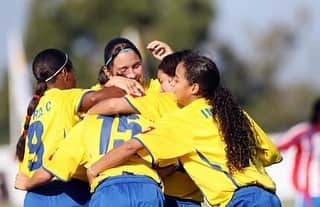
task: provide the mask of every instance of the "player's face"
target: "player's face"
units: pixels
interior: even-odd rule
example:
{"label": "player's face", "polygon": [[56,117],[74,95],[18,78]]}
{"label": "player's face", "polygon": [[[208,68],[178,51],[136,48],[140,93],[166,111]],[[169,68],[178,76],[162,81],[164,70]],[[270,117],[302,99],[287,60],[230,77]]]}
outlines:
{"label": "player's face", "polygon": [[176,69],[174,81],[174,84],[173,91],[175,95],[176,100],[179,105],[184,106],[188,105],[192,100],[192,87],[187,80],[185,76],[185,71],[186,73],[185,66],[182,64],[184,63],[179,63]]}
{"label": "player's face", "polygon": [[128,78],[137,80],[138,82],[142,82],[143,78],[143,70],[142,61],[137,54],[133,51],[126,51],[128,52],[123,52],[117,55],[113,61],[111,72],[111,75],[116,75],[123,76]]}
{"label": "player's face", "polygon": [[157,77],[160,84],[160,92],[173,92],[173,87],[172,83],[173,81],[173,77],[171,77],[165,73],[160,69],[159,69],[157,73]]}

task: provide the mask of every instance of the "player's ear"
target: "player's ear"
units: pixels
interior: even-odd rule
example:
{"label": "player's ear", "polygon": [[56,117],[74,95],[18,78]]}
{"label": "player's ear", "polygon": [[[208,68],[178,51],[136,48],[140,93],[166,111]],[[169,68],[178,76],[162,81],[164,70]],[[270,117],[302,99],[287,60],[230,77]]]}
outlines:
{"label": "player's ear", "polygon": [[199,93],[200,88],[198,83],[193,83],[191,86],[191,94],[194,95],[198,95]]}
{"label": "player's ear", "polygon": [[65,81],[69,81],[70,79],[70,74],[66,69],[65,67],[61,72],[63,80]]}

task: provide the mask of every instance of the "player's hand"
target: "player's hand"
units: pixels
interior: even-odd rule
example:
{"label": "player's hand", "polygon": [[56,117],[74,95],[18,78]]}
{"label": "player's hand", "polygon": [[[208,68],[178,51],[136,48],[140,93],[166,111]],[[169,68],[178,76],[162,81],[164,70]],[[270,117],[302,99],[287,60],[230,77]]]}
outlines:
{"label": "player's hand", "polygon": [[15,188],[17,189],[24,190],[28,190],[27,187],[27,185],[29,177],[23,173],[19,172],[16,176],[15,183]]}
{"label": "player's hand", "polygon": [[166,56],[173,53],[173,51],[169,45],[163,42],[156,40],[155,40],[151,42],[147,45],[147,48],[155,58],[161,61]]}
{"label": "player's hand", "polygon": [[112,76],[108,82],[104,85],[106,87],[115,86],[124,90],[128,94],[134,95],[137,96],[142,96],[144,93],[144,89],[141,84],[137,81],[133,79],[129,79],[121,76]]}
{"label": "player's hand", "polygon": [[86,170],[88,180],[90,185],[92,184],[97,175],[94,174],[91,167],[87,168],[87,172]]}

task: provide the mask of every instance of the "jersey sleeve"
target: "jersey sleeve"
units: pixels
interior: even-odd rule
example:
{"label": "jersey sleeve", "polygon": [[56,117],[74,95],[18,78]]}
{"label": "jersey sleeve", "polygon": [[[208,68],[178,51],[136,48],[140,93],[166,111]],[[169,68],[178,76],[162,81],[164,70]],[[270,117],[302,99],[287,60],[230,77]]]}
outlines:
{"label": "jersey sleeve", "polygon": [[65,139],[60,143],[58,148],[55,153],[50,156],[49,159],[44,161],[43,166],[44,168],[58,178],[65,181],[71,179],[76,172],[79,166],[83,164],[85,152],[82,136],[83,132],[83,122],[80,122],[73,128]]}
{"label": "jersey sleeve", "polygon": [[147,132],[143,132],[133,137],[144,145],[145,149],[138,152],[141,157],[146,156],[146,151],[152,158],[152,164],[157,165],[160,163],[164,163],[164,160],[174,159],[194,151],[192,143],[193,143],[192,137],[193,137],[191,129],[186,129],[183,125],[183,119],[179,117],[178,113],[174,113],[167,116],[163,118],[154,124],[154,127],[151,127]]}
{"label": "jersey sleeve", "polygon": [[147,92],[145,96],[140,97],[136,97],[129,95],[125,96],[125,98],[132,107],[137,111],[144,117],[152,121],[158,120],[160,118],[164,115],[178,109],[178,106],[174,98],[173,94],[169,93],[151,92]]}
{"label": "jersey sleeve", "polygon": [[70,113],[77,114],[79,111],[80,110],[83,99],[86,94],[93,91],[94,90],[88,89],[68,89],[70,90],[65,90],[64,97],[63,97],[66,104],[67,110]]}
{"label": "jersey sleeve", "polygon": [[269,137],[260,127],[252,118],[250,118],[248,114],[246,114],[249,119],[254,131],[256,136],[256,140],[258,148],[257,155],[263,164],[264,166],[268,166],[272,164],[280,162],[282,159],[282,157],[280,153],[275,145]]}

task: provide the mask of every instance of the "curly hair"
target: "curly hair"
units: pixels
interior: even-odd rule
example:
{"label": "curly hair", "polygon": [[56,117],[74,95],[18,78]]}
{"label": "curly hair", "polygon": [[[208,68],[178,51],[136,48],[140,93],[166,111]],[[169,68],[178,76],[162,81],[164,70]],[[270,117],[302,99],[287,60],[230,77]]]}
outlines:
{"label": "curly hair", "polygon": [[250,161],[254,162],[257,148],[256,143],[255,134],[248,118],[233,97],[229,90],[220,85],[220,75],[217,67],[213,61],[206,57],[194,54],[183,60],[183,63],[186,70],[185,74],[189,84],[198,83],[200,90],[199,94],[206,99],[212,107],[213,119],[217,124],[223,140],[226,145],[225,149],[227,161],[227,166],[231,174],[237,171],[241,171],[250,164]]}

